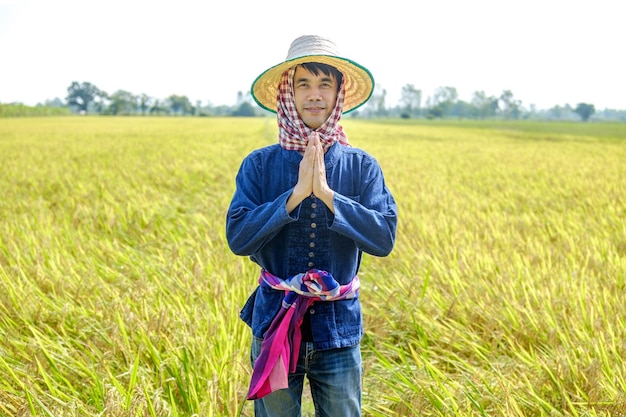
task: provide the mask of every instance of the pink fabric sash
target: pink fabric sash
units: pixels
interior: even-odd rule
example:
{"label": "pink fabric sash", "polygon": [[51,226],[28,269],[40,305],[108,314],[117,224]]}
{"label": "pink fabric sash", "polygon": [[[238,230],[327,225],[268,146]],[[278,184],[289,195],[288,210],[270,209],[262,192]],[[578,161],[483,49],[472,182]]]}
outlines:
{"label": "pink fabric sash", "polygon": [[262,270],[258,285],[284,291],[285,295],[281,308],[272,322],[266,334],[261,347],[261,352],[255,363],[247,398],[250,400],[262,398],[274,391],[288,387],[288,374],[294,372],[297,364],[302,337],[300,329],[304,315],[311,304],[315,301],[333,301],[354,298],[358,297],[360,282],[357,275],[347,285],[340,285],[328,272],[314,269],[294,276],[285,280],[273,275],[266,270]]}

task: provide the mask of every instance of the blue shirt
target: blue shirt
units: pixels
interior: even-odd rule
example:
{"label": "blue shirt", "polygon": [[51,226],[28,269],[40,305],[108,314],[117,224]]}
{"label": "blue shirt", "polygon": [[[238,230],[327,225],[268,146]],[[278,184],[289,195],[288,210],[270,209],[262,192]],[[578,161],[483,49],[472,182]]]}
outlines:
{"label": "blue shirt", "polygon": [[[298,179],[299,166],[302,156],[299,152],[286,150],[277,144],[254,151],[243,160],[236,178],[236,190],[227,213],[226,234],[229,246],[235,254],[246,256],[276,276],[286,278],[313,268],[329,271],[341,285],[348,284],[358,272],[363,252],[376,256],[387,256],[394,246],[397,222],[397,208],[394,198],[387,187],[380,167],[374,158],[362,150],[335,143],[324,155],[328,186],[334,191],[334,215],[321,200],[313,196],[308,197],[291,213],[287,212],[286,203]],[[310,308],[310,320],[315,350],[323,350],[358,345],[363,334],[362,318],[360,302],[356,299],[328,302],[317,302]],[[273,289],[257,287],[241,311],[241,317],[252,329],[254,336],[262,338],[280,307],[284,293]]]}

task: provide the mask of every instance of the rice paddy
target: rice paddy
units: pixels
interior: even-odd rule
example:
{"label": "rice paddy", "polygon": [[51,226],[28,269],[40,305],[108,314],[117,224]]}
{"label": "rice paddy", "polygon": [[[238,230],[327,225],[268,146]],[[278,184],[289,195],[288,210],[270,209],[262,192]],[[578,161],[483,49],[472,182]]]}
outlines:
{"label": "rice paddy", "polygon": [[[396,247],[386,259],[366,256],[360,272],[366,335],[362,343],[365,370],[363,408],[366,416],[626,416],[626,128],[626,124],[519,122],[408,121],[370,121],[347,119],[342,123],[353,146],[364,148],[378,159],[397,201],[400,215]],[[252,405],[244,400],[249,380],[249,331],[237,314],[255,285],[258,271],[250,260],[232,255],[225,242],[224,221],[239,163],[250,150],[276,142],[275,119],[49,117],[0,120],[0,416],[218,416],[253,415]]]}

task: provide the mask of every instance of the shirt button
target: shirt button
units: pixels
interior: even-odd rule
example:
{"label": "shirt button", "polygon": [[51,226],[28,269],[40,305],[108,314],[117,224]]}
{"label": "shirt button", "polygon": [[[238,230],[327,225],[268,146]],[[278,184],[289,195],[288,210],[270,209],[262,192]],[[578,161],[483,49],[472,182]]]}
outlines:
{"label": "shirt button", "polygon": [[312,203],[311,206],[311,208],[315,209],[317,206],[317,204],[316,203]]}
{"label": "shirt button", "polygon": [[311,268],[315,265],[314,264],[313,262],[309,262],[308,265],[309,268]]}
{"label": "shirt button", "polygon": [[317,227],[316,223],[311,223],[311,228],[316,228]]}
{"label": "shirt button", "polygon": [[309,258],[312,258],[316,255],[312,252],[308,252],[310,253],[308,254]]}
{"label": "shirt button", "polygon": [[317,214],[313,213],[309,216],[312,218],[316,218],[316,215]]}
{"label": "shirt button", "polygon": [[310,314],[315,314],[315,309],[311,309],[309,310]]}
{"label": "shirt button", "polygon": [[315,243],[314,242],[310,242],[309,245],[312,249],[313,248],[315,247]]}
{"label": "shirt button", "polygon": [[313,239],[316,237],[315,233],[310,233],[310,238]]}

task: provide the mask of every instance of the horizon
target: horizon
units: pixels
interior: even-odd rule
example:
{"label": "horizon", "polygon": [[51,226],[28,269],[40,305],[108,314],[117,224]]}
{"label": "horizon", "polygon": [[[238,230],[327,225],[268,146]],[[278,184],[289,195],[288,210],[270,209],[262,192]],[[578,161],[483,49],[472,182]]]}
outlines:
{"label": "horizon", "polygon": [[626,109],[626,85],[623,81],[626,66],[619,54],[623,37],[617,1],[601,0],[595,3],[532,0],[524,2],[477,1],[470,4],[459,0],[423,5],[411,12],[399,1],[386,2],[384,9],[369,9],[358,2],[348,1],[319,10],[280,1],[211,5],[193,1],[151,3],[141,0],[126,4],[120,0],[84,2],[77,0],[62,0],[50,3],[43,0],[0,0],[0,43],[4,62],[13,62],[0,70],[0,102],[18,102],[33,105],[57,98],[65,100],[68,86],[74,81],[91,83],[109,94],[121,90],[162,99],[174,94],[187,96],[193,104],[235,105],[238,92],[247,93],[253,80],[264,70],[283,61],[292,40],[303,34],[314,33],[327,36],[335,42],[344,56],[368,68],[373,74],[378,86],[387,91],[387,107],[397,106],[403,86],[409,84],[422,91],[423,102],[440,87],[455,87],[462,101],[469,102],[475,90],[497,97],[507,89],[527,109],[534,104],[538,110],[580,103],[592,104],[598,109]]}

